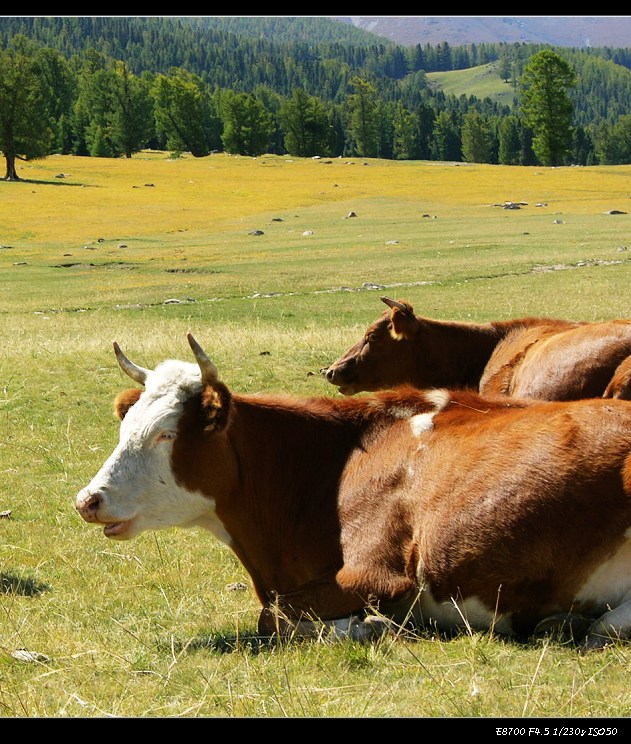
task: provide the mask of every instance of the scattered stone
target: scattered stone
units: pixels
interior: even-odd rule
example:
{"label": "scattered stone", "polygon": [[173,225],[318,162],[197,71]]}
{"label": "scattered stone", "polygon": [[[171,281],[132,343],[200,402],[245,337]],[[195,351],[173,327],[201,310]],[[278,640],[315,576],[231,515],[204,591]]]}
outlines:
{"label": "scattered stone", "polygon": [[127,244],[123,243],[119,243],[118,246],[118,248],[126,248],[127,246]]}
{"label": "scattered stone", "polygon": [[241,582],[232,582],[225,587],[229,591],[245,591],[249,588],[248,587],[245,583]]}
{"label": "scattered stone", "polygon": [[258,236],[264,235],[264,232],[261,230],[253,230],[248,233],[249,235]]}
{"label": "scattered stone", "polygon": [[11,517],[12,511],[9,509],[0,512],[0,518],[4,518],[6,519]]}
{"label": "scattered stone", "polygon": [[314,234],[314,232],[310,230],[307,230],[302,233],[303,236],[310,236]]}
{"label": "scattered stone", "polygon": [[41,663],[50,661],[50,657],[42,653],[28,650],[22,648],[11,651],[11,656],[17,660],[27,662],[37,662]]}
{"label": "scattered stone", "polygon": [[386,241],[386,245],[396,245],[400,242],[397,240],[388,240],[390,241]]}
{"label": "scattered stone", "polygon": [[345,219],[358,217],[354,211],[350,211],[346,216]]}
{"label": "scattered stone", "polygon": [[560,219],[555,219],[553,222],[553,224],[564,224],[564,221]]}
{"label": "scattered stone", "polygon": [[628,250],[627,246],[621,246],[617,248],[617,252],[624,252]]}
{"label": "scattered stone", "polygon": [[622,214],[627,214],[627,213],[621,210],[614,209],[612,210],[607,211],[603,214],[615,215]]}

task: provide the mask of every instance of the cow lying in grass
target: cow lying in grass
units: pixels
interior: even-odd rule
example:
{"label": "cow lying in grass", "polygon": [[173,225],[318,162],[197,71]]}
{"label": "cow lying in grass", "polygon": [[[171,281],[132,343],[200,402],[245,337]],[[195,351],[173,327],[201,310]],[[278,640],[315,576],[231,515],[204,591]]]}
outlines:
{"label": "cow lying in grass", "polygon": [[477,324],[452,321],[439,321],[416,316],[410,304],[382,297],[382,301],[389,307],[339,359],[322,371],[328,381],[346,395],[389,388],[406,383],[421,388],[440,387],[477,389],[483,394],[553,400],[573,400],[592,397],[631,398],[631,321],[620,320],[586,323],[546,318],[526,318]]}
{"label": "cow lying in grass", "polygon": [[190,334],[195,363],[167,360],[152,370],[133,364],[115,344],[119,366],[141,386],[119,393],[114,407],[121,420],[119,444],[89,484],[77,494],[76,507],[84,521],[102,526],[105,537],[126,541],[144,531],[178,526],[206,528],[233,550],[249,574],[262,607],[259,623],[260,634],[313,635],[325,628],[337,636],[368,640],[399,624],[452,631],[464,627],[524,638],[572,618],[581,629],[582,650],[600,648],[631,633],[631,403],[622,400],[529,403],[503,398],[484,398],[473,392],[404,388],[353,398],[236,394],[220,381],[216,367]]}

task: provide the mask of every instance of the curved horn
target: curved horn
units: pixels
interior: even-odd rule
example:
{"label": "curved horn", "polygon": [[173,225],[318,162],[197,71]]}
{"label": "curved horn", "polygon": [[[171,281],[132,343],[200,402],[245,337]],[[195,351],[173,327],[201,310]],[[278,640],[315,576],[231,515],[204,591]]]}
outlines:
{"label": "curved horn", "polygon": [[410,308],[402,303],[392,299],[385,296],[380,297],[382,302],[383,302],[392,309],[396,308],[403,312],[408,313],[410,312]]}
{"label": "curved horn", "polygon": [[121,368],[127,375],[140,384],[144,385],[149,370],[139,366],[130,361],[122,351],[116,340],[113,343],[114,350],[119,364]]}
{"label": "curved horn", "polygon": [[218,381],[218,371],[215,365],[206,354],[202,348],[192,335],[191,333],[187,333],[187,338],[190,346],[194,354],[201,371],[201,375],[202,383],[206,385],[212,385]]}

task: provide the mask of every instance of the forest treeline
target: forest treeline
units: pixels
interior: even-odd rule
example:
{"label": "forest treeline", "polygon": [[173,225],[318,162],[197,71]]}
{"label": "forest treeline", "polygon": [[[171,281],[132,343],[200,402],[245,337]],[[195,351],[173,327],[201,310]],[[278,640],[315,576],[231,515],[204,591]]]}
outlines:
{"label": "forest treeline", "polygon": [[[551,46],[518,44],[419,45],[406,47],[373,36],[350,25],[318,17],[2,17],[0,21],[0,150],[7,150],[6,117],[20,113],[7,109],[6,100],[21,86],[23,123],[31,129],[17,157],[33,157],[54,153],[116,157],[151,148],[204,155],[217,149],[248,156],[267,152],[305,156],[348,156],[465,161],[530,165],[539,162],[532,145],[535,134],[520,112],[520,88],[523,72],[534,55]],[[552,48],[575,72],[575,84],[567,90],[572,107],[572,125],[564,151],[564,162],[583,165],[631,162],[631,49]],[[486,98],[446,95],[430,86],[426,73],[470,68],[494,61],[501,80],[515,92],[515,105],[505,106]]]}

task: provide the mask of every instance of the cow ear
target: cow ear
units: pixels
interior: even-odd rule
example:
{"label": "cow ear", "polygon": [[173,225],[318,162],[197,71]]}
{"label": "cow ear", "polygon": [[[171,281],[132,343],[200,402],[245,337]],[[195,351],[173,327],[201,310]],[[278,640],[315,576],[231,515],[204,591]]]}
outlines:
{"label": "cow ear", "polygon": [[137,387],[120,392],[116,397],[114,401],[114,414],[121,422],[129,410],[138,400],[143,391]]}
{"label": "cow ear", "polygon": [[232,408],[232,395],[226,386],[220,382],[216,382],[211,385],[206,385],[202,391],[201,401],[202,411],[204,418],[204,427],[206,431],[221,431],[227,427],[229,421]]}
{"label": "cow ear", "polygon": [[418,325],[418,321],[413,311],[412,306],[407,303],[397,303],[391,310],[391,323],[390,332],[392,337],[396,340],[404,340],[412,338],[416,331]]}

